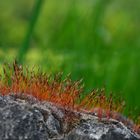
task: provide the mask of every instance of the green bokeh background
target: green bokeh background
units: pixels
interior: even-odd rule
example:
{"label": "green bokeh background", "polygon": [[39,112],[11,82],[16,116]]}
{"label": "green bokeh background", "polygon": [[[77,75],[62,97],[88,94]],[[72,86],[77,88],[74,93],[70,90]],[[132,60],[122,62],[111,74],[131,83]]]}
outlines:
{"label": "green bokeh background", "polygon": [[126,99],[127,109],[125,113],[128,113],[129,109],[137,108],[136,115],[140,110],[140,0],[65,0],[0,0],[0,62],[1,66],[5,62],[12,62],[16,58],[22,63],[31,67],[34,65],[41,67],[42,71],[45,71],[49,73],[54,73],[59,71],[63,71],[64,75],[71,73],[73,81],[83,77],[85,85],[85,89],[84,93],[88,93],[92,89],[106,87],[108,95],[112,90],[114,94],[120,94]]}

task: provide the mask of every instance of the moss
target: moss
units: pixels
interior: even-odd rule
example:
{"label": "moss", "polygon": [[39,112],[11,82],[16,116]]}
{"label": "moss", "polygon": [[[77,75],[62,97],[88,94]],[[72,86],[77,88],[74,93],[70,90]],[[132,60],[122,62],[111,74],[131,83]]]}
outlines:
{"label": "moss", "polygon": [[[3,72],[2,77],[0,81],[0,92],[3,96],[12,93],[17,96],[19,96],[24,95],[25,97],[29,95],[34,97],[38,100],[43,101],[47,101],[55,103],[57,105],[61,106],[70,110],[81,111],[89,113],[91,113],[98,116],[100,120],[104,117],[108,118],[108,119],[112,118],[117,119],[121,121],[120,116],[119,114],[123,111],[125,104],[124,100],[120,98],[114,99],[117,98],[112,95],[111,93],[109,97],[107,97],[104,89],[99,90],[95,89],[91,92],[82,100],[80,100],[80,97],[83,93],[83,89],[82,80],[74,81],[71,80],[70,75],[66,76],[65,79],[62,79],[62,73],[58,73],[53,76],[47,75],[46,73],[42,73],[38,70],[39,71],[35,72],[34,69],[30,70],[26,67],[21,66],[23,65],[18,65],[16,61],[11,65],[4,65],[3,68]],[[138,132],[140,131],[138,118],[137,120],[137,124],[132,127]],[[129,120],[127,119],[123,119],[123,123],[129,124]]]}

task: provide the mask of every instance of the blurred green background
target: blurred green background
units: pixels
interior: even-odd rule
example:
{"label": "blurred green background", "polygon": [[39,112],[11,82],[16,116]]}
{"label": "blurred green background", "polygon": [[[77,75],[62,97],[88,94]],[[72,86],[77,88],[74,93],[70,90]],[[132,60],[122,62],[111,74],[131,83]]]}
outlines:
{"label": "blurred green background", "polygon": [[89,92],[91,89],[105,87],[108,93],[111,91],[121,94],[126,100],[127,104],[127,108],[135,108],[137,105],[137,109],[140,113],[140,0],[65,0],[0,0],[0,62],[1,66],[5,62],[12,62],[16,58],[22,63],[31,67],[34,65],[41,66],[42,71],[53,72],[63,71],[64,75],[71,73],[73,81],[83,77],[85,85],[85,93]]}

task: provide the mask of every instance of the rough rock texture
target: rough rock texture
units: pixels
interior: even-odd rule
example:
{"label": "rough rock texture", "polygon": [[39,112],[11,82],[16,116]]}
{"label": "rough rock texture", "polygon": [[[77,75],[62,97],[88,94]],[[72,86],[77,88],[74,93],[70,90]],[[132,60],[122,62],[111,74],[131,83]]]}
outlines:
{"label": "rough rock texture", "polygon": [[97,117],[92,115],[77,112],[73,112],[69,110],[63,109],[51,103],[47,102],[40,102],[34,99],[30,99],[30,97],[26,98],[17,97],[10,95],[12,96],[0,96],[0,140],[47,140],[51,139],[56,140],[140,140],[139,136],[121,123],[115,120],[105,120],[99,121]]}

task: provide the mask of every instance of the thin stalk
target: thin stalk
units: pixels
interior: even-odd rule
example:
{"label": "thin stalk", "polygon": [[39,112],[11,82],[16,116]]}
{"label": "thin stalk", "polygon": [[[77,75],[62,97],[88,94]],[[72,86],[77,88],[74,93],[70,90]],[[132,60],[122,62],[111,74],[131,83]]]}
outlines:
{"label": "thin stalk", "polygon": [[40,13],[43,2],[43,0],[36,0],[35,4],[33,8],[33,13],[31,17],[31,19],[29,23],[29,26],[28,26],[26,34],[24,39],[23,44],[19,50],[17,57],[17,60],[21,63],[23,63],[23,61],[25,58],[25,56],[28,51],[30,47],[30,43],[33,32],[35,28],[35,26],[37,22],[38,16],[39,18],[39,13]]}

